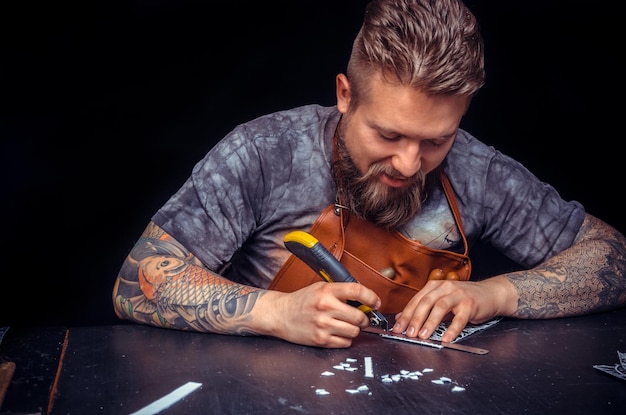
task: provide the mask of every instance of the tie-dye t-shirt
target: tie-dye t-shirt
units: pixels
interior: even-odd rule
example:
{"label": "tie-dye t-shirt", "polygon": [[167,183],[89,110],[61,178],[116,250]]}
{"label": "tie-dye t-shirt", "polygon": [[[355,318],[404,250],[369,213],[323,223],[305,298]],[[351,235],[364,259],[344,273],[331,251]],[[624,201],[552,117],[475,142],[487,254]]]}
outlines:
{"label": "tie-dye t-shirt", "polygon": [[[323,209],[335,201],[335,188],[330,171],[331,143],[340,115],[336,107],[309,105],[266,115],[238,126],[219,142],[194,167],[190,177],[153,217],[153,221],[180,242],[209,268],[216,272],[229,263],[229,278],[250,285],[266,287],[290,254],[281,242],[286,233],[296,229],[307,230]],[[464,130],[459,130],[456,140],[444,162],[444,169],[450,179],[456,195],[468,242],[487,241],[512,260],[525,267],[531,267],[570,246],[584,219],[584,208],[577,201],[564,201],[553,187],[539,180],[518,162],[479,141]],[[429,192],[422,210],[414,219],[400,229],[404,234],[433,248],[459,250],[460,235],[442,189]]]}

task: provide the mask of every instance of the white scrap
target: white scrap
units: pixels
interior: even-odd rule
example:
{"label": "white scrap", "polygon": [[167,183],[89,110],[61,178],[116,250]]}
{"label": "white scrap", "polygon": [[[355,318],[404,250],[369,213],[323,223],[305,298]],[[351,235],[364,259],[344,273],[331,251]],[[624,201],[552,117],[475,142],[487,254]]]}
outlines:
{"label": "white scrap", "polygon": [[331,393],[324,389],[316,389],[315,391],[316,395],[328,395]]}
{"label": "white scrap", "polygon": [[465,391],[465,388],[459,386],[455,386],[452,388],[452,392],[458,392]]}
{"label": "white scrap", "polygon": [[355,394],[368,391],[369,389],[367,385],[362,385],[355,389],[346,389],[346,392],[351,394]]}
{"label": "white scrap", "polygon": [[131,415],[150,415],[157,414],[168,408],[194,391],[199,388],[203,384],[195,382],[188,382],[168,394],[148,405],[137,411],[132,413]]}
{"label": "white scrap", "polygon": [[334,373],[329,371],[324,371],[326,372],[322,372],[321,375],[324,376],[334,376]]}
{"label": "white scrap", "polygon": [[374,377],[373,370],[372,362],[372,358],[368,356],[364,358],[365,372],[365,377],[370,377],[370,378]]}

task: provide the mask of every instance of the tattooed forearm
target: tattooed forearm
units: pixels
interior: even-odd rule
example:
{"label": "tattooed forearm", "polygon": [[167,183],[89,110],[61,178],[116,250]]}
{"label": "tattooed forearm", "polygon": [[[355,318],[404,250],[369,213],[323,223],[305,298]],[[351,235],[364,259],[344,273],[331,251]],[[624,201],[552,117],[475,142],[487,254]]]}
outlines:
{"label": "tattooed forearm", "polygon": [[237,284],[207,269],[189,252],[172,238],[155,225],[151,223],[133,249],[122,268],[116,285],[115,304],[118,315],[133,320],[169,328],[243,335],[256,333],[250,329],[251,313],[257,301],[265,292],[256,288]]}
{"label": "tattooed forearm", "polygon": [[157,310],[168,322],[173,322],[176,328],[190,328],[194,330],[216,332],[228,334],[255,334],[248,329],[250,313],[259,297],[264,291],[234,283],[201,267],[189,265],[179,273],[170,277],[159,289],[157,297]]}
{"label": "tattooed forearm", "polygon": [[515,272],[507,275],[519,293],[518,309],[514,316],[521,318],[552,318],[579,315],[591,312],[608,310],[626,304],[626,242],[623,236],[599,220],[588,215],[581,228],[575,245],[532,270]]}

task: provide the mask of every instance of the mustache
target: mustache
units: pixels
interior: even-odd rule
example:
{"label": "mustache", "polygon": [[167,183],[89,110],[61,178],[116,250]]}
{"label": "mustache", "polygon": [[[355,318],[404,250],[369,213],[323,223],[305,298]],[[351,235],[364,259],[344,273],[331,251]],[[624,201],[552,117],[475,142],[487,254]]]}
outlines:
{"label": "mustache", "polygon": [[383,174],[393,178],[406,180],[406,183],[409,187],[414,185],[422,180],[423,174],[419,172],[409,177],[404,176],[399,172],[391,166],[381,163],[375,163],[369,167],[366,173],[356,180],[356,182],[361,183],[367,182]]}

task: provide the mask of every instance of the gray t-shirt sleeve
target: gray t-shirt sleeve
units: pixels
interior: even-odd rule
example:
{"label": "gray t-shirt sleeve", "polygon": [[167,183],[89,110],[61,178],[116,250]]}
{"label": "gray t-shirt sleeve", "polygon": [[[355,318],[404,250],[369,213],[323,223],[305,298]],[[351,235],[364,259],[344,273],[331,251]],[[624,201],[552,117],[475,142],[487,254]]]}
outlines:
{"label": "gray t-shirt sleeve", "polygon": [[329,156],[325,144],[327,125],[335,125],[328,120],[336,112],[331,109],[317,106],[307,106],[264,116],[237,127],[212,148],[206,156],[194,166],[191,176],[154,216],[153,220],[180,242],[212,270],[217,271],[227,262],[234,262],[233,273],[230,277],[240,282],[260,286],[266,286],[289,255],[282,242],[284,235],[291,230],[309,227],[323,208],[332,202],[334,194],[330,173]]}
{"label": "gray t-shirt sleeve", "polygon": [[454,146],[446,161],[446,169],[458,196],[461,214],[466,231],[472,239],[486,241],[515,262],[525,267],[532,267],[571,246],[586,214],[583,207],[578,201],[564,201],[554,187],[540,180],[523,165],[510,157],[479,141],[464,131],[460,131]]}

